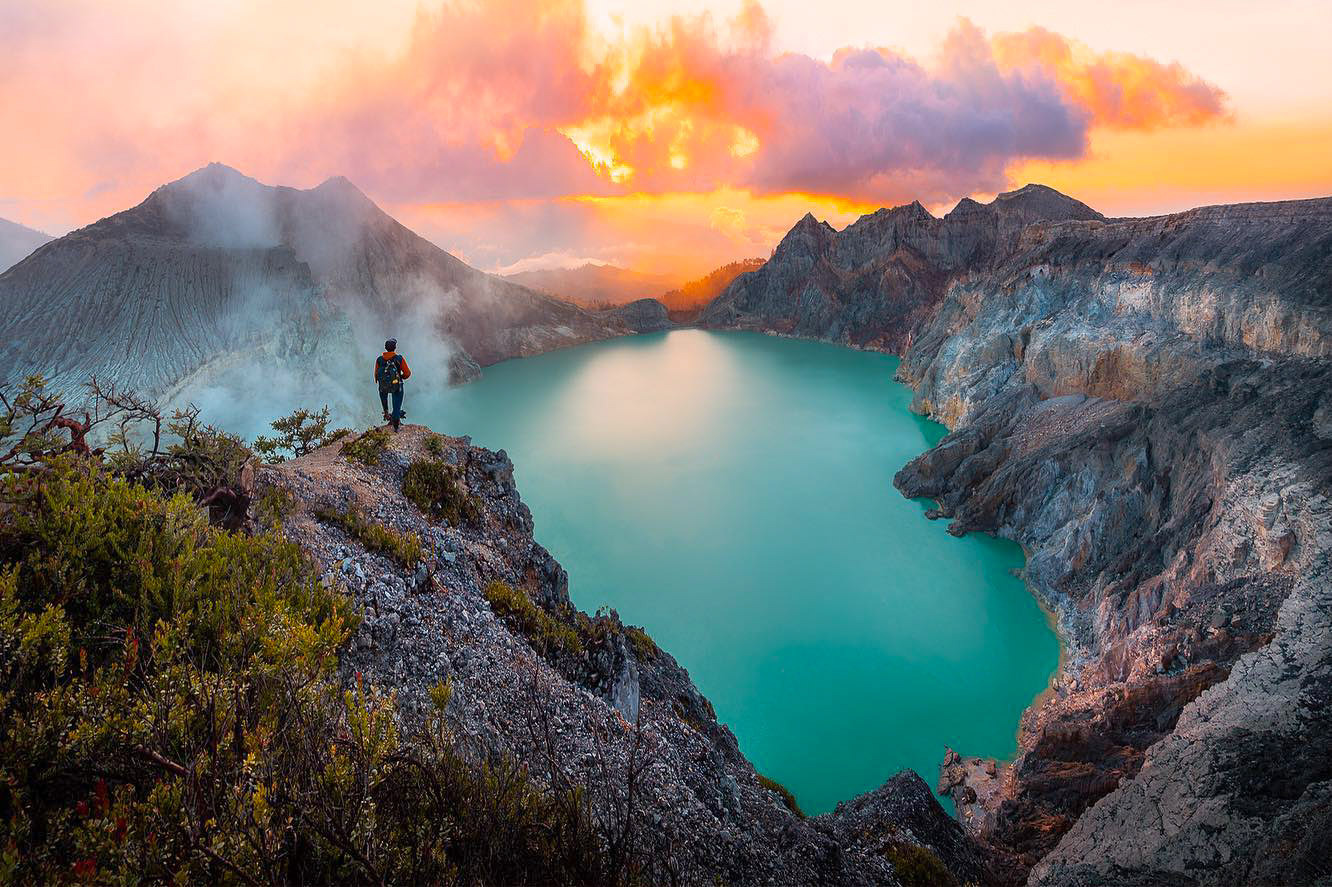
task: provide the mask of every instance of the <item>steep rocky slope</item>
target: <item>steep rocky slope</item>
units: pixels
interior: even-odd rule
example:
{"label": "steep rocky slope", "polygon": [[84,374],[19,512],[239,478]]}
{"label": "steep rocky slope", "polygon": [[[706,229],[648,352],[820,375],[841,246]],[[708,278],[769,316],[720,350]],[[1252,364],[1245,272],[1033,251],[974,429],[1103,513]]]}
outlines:
{"label": "steep rocky slope", "polygon": [[[876,791],[840,806],[834,813],[807,820],[795,814],[759,778],[679,664],[641,632],[623,627],[615,617],[590,618],[572,609],[566,573],[532,537],[532,519],[514,487],[513,467],[506,456],[407,425],[371,467],[348,459],[342,442],[286,464],[259,469],[255,481],[259,502],[278,500],[277,489],[291,496],[282,531],[312,553],[328,584],[346,589],[366,614],[341,664],[345,678],[395,690],[408,724],[430,703],[427,688],[447,679],[454,687],[447,714],[471,753],[513,755],[541,779],[584,785],[611,829],[632,821],[638,845],[657,860],[656,883],[918,884],[921,871],[967,883],[986,877],[978,852],[916,774],[904,771]],[[403,497],[404,475],[413,460],[438,460],[458,470],[460,511],[455,520],[430,520]],[[419,537],[423,547],[420,562],[403,564],[368,549],[327,515],[352,509],[374,524]],[[550,623],[543,631],[520,619],[495,596],[493,583],[503,583],[536,606]]]}
{"label": "steep rocky slope", "polygon": [[1,379],[39,366],[57,380],[78,380],[95,371],[152,393],[178,389],[211,365],[249,363],[269,371],[322,372],[333,378],[347,371],[343,361],[351,354],[368,360],[388,333],[419,335],[418,349],[437,345],[443,367],[456,379],[474,377],[480,365],[634,331],[644,313],[592,312],[475,270],[397,223],[345,179],[335,178],[307,191],[263,185],[225,166],[213,164],[154,192],[142,204],[62,237],[0,276]]}
{"label": "steep rocky slope", "polygon": [[53,239],[50,235],[4,219],[0,219],[0,272],[2,272],[30,254],[39,247]]}
{"label": "steep rocky slope", "polygon": [[[965,202],[941,221],[915,206],[876,213],[838,233],[807,218],[797,225],[765,268],[738,281],[705,312],[713,324],[813,336],[902,352],[901,378],[916,388],[915,408],[948,424],[953,433],[897,474],[904,495],[933,497],[953,532],[988,531],[1018,540],[1028,553],[1027,582],[1057,617],[1068,654],[1052,689],[1023,716],[1018,760],[1004,766],[949,752],[940,777],[966,828],[1006,859],[1005,878],[1051,884],[1306,883],[1332,875],[1332,786],[1329,691],[1332,681],[1332,506],[1332,199],[1206,208],[1161,218],[1106,220],[1030,186],[987,207]],[[1006,216],[1003,205],[1025,194],[1044,198],[1018,217]]]}

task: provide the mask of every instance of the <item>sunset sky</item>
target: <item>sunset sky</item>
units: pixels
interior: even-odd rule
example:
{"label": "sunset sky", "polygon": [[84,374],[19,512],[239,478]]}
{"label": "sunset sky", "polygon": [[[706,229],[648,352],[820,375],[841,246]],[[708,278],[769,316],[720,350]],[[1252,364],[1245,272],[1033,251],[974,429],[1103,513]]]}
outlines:
{"label": "sunset sky", "polygon": [[505,271],[594,260],[691,276],[733,259],[767,255],[785,230],[807,210],[839,227],[863,212],[916,199],[940,213],[968,194],[981,199],[1029,181],[1043,181],[1113,215],[1148,214],[1208,203],[1332,195],[1332,4],[1323,0],[1118,0],[1114,2],[846,0],[748,2],[676,0],[441,3],[434,0],[181,2],[173,0],[0,0],[0,217],[58,234],[137,203],[155,187],[216,159],[272,184],[310,185],[344,174],[403,222],[481,269]]}

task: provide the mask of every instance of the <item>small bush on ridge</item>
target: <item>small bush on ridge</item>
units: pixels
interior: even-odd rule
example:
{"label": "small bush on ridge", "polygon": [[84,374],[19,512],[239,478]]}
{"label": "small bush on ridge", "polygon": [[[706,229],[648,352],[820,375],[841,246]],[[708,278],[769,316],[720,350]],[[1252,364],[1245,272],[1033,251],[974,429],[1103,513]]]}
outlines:
{"label": "small bush on ridge", "polygon": [[467,490],[460,470],[440,460],[413,460],[406,470],[402,484],[404,494],[422,513],[435,520],[445,520],[456,527],[465,522],[474,523],[480,520],[482,511],[479,500]]}
{"label": "small bush on ridge", "polygon": [[341,452],[345,458],[358,462],[366,466],[375,466],[378,462],[379,458],[386,449],[390,440],[390,434],[382,429],[374,428],[368,430],[358,437],[344,444]]}
{"label": "small bush on ridge", "polygon": [[302,457],[317,449],[337,441],[351,432],[349,428],[328,429],[329,409],[326,405],[317,413],[303,408],[271,422],[271,427],[278,433],[276,437],[258,436],[253,443],[253,450],[268,462],[283,462],[288,454],[296,458]]}
{"label": "small bush on ridge", "polygon": [[533,602],[525,592],[497,579],[487,584],[483,592],[496,615],[508,623],[526,637],[537,651],[548,657],[559,653],[582,654],[583,643],[575,629],[552,616]]}

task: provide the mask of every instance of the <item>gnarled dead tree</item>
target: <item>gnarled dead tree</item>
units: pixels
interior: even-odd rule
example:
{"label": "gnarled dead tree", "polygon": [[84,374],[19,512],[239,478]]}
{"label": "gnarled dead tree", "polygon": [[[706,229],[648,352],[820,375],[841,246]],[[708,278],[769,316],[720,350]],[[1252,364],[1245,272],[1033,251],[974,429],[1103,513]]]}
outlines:
{"label": "gnarled dead tree", "polygon": [[69,455],[99,460],[120,477],[165,491],[187,493],[208,509],[214,522],[235,528],[245,522],[250,502],[249,465],[254,455],[240,438],[201,421],[199,409],[192,405],[166,415],[156,402],[93,377],[84,385],[81,403],[71,408],[67,397],[50,389],[41,375],[30,375],[19,385],[0,387],[0,475],[40,471],[55,460]]}
{"label": "gnarled dead tree", "polygon": [[63,397],[47,389],[44,379],[39,375],[30,375],[16,389],[8,386],[0,389],[0,406],[4,407],[0,419],[0,466],[9,472],[40,464],[68,452],[93,455],[86,438],[95,423],[86,410],[81,420],[69,414]]}

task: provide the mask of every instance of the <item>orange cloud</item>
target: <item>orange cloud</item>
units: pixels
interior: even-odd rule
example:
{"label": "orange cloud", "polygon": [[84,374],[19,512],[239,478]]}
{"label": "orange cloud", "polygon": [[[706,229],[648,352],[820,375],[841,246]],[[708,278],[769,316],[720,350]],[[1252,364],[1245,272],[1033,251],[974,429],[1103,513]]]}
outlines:
{"label": "orange cloud", "polygon": [[1186,71],[1178,63],[1166,65],[1134,54],[1110,52],[1098,54],[1042,28],[1034,27],[1023,33],[997,35],[992,42],[997,62],[1007,69],[1027,72],[1034,76],[1052,76],[1070,100],[1087,109],[1095,124],[1112,128],[1150,130],[1171,126],[1195,126],[1225,116],[1226,93]]}

